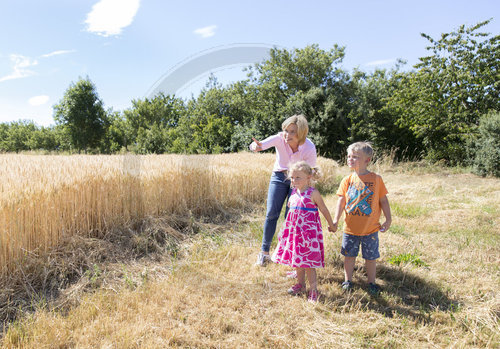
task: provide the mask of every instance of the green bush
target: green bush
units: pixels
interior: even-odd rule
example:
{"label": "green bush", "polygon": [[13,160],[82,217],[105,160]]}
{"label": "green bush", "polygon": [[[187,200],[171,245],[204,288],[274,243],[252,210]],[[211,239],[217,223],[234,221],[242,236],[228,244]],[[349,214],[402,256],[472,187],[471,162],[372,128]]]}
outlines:
{"label": "green bush", "polygon": [[473,171],[481,176],[492,175],[500,178],[500,112],[497,111],[486,114],[481,118],[478,130],[478,136],[475,142],[473,152]]}

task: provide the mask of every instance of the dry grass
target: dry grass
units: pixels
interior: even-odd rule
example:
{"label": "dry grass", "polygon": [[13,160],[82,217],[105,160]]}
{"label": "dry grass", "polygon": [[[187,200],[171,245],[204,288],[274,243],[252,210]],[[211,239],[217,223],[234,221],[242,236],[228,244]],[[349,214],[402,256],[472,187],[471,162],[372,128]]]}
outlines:
{"label": "dry grass", "polygon": [[[358,261],[354,279],[357,286],[351,294],[344,294],[339,285],[343,279],[342,259],[339,253],[340,234],[328,235],[326,241],[327,266],[319,274],[320,303],[315,305],[308,304],[304,298],[287,296],[286,289],[292,282],[284,277],[285,268],[278,266],[257,269],[252,265],[259,247],[263,213],[245,215],[238,221],[222,221],[218,224],[199,224],[198,232],[180,245],[175,258],[165,258],[157,262],[148,258],[119,263],[121,270],[108,278],[99,276],[99,269],[93,271],[94,281],[100,284],[95,292],[78,293],[78,301],[62,311],[45,304],[39,305],[38,310],[11,324],[3,339],[3,347],[50,348],[161,348],[165,347],[202,348],[274,347],[311,348],[353,347],[358,348],[498,348],[500,340],[500,298],[498,292],[500,281],[500,202],[500,180],[444,171],[429,174],[419,168],[417,176],[409,166],[379,165],[377,170],[381,172],[390,192],[390,201],[393,208],[393,225],[390,231],[381,235],[381,258],[378,265],[378,281],[384,289],[380,296],[371,298],[367,292],[362,263]],[[391,265],[389,258],[410,252],[426,263],[427,267],[409,264]],[[332,169],[329,175],[333,180],[348,173],[348,168]],[[327,206],[333,211],[336,199],[333,194],[326,197]],[[111,268],[103,261],[98,268]]]}

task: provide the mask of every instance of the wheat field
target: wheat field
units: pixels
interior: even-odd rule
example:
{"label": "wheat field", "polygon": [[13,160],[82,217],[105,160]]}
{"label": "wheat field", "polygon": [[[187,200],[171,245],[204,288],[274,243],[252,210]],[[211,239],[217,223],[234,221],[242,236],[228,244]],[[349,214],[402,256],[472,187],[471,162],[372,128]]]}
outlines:
{"label": "wheat field", "polygon": [[[181,164],[171,178],[186,189],[174,193],[203,195],[191,200],[170,196],[162,199],[166,206],[153,205],[160,195],[158,185],[141,202],[140,216],[163,216],[181,214],[192,208],[201,216],[221,211],[219,200],[230,209],[242,211],[248,205],[256,209],[242,214],[237,220],[212,223],[205,219],[196,234],[183,241],[174,255],[159,259],[147,257],[111,264],[105,262],[98,264],[68,290],[79,296],[73,305],[59,308],[42,301],[31,311],[23,313],[5,329],[1,343],[6,348],[372,348],[500,348],[500,207],[500,179],[478,177],[459,169],[450,169],[418,163],[395,164],[385,158],[372,165],[371,169],[381,174],[388,189],[393,218],[391,229],[380,236],[381,257],[377,263],[377,281],[383,289],[378,297],[369,296],[362,261],[358,259],[354,276],[355,290],[344,294],[340,285],[343,280],[342,256],[340,252],[341,234],[327,234],[325,238],[326,267],[318,272],[319,303],[314,306],[301,297],[290,297],[285,290],[294,282],[285,277],[286,267],[274,265],[259,269],[253,266],[261,241],[266,191],[274,156],[248,153],[204,157],[147,156],[139,158],[140,168],[160,168],[159,173],[173,168],[164,164]],[[325,204],[333,211],[337,198],[332,192],[349,169],[320,158],[325,180],[317,185],[325,189]],[[68,171],[82,160],[95,165],[83,178],[104,178],[102,171],[110,168],[101,163],[116,161],[112,171],[121,176],[132,171],[123,171],[123,158],[85,157],[68,166]],[[107,218],[93,219],[92,234],[96,234],[112,223],[120,225],[111,213]],[[130,204],[122,204],[124,220],[136,219]],[[144,193],[145,182],[152,187],[153,169],[149,177],[144,176],[136,193]],[[181,173],[194,174],[186,188],[178,178]],[[87,292],[75,292],[88,284],[96,285]],[[75,229],[74,234],[82,234],[86,223],[81,222],[83,228]],[[17,186],[18,193],[27,188],[26,182]],[[169,199],[183,204],[168,207]],[[48,157],[39,165],[59,160]],[[121,195],[127,202],[132,195]],[[21,178],[13,175],[12,184]],[[209,178],[197,176],[212,173]],[[102,189],[94,187],[93,194]],[[208,185],[211,189],[198,188]]]}
{"label": "wheat field", "polygon": [[[184,155],[137,155],[105,156],[80,155],[66,156],[0,154],[0,253],[0,274],[5,273],[12,262],[20,259],[27,253],[46,251],[66,237],[74,235],[97,236],[117,225],[122,225],[134,220],[169,215],[210,215],[221,210],[244,208],[265,200],[269,174],[275,159],[272,154],[239,154],[211,156],[205,155],[190,156]],[[336,163],[322,158],[319,162],[325,165],[326,181]]]}

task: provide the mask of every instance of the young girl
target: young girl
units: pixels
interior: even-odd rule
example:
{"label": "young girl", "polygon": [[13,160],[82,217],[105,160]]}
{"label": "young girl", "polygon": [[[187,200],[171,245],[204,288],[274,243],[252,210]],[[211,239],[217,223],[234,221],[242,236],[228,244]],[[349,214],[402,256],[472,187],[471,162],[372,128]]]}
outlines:
{"label": "young girl", "polygon": [[333,220],[319,192],[310,185],[314,175],[312,168],[303,160],[292,165],[290,171],[291,183],[293,187],[292,193],[288,202],[289,210],[280,235],[277,246],[271,259],[277,263],[288,265],[296,269],[298,282],[288,290],[289,295],[300,295],[306,290],[305,279],[307,274],[310,288],[308,299],[311,302],[317,302],[318,298],[316,274],[316,268],[324,267],[324,252],[322,228],[318,209],[325,217],[329,225],[328,230],[333,232]]}

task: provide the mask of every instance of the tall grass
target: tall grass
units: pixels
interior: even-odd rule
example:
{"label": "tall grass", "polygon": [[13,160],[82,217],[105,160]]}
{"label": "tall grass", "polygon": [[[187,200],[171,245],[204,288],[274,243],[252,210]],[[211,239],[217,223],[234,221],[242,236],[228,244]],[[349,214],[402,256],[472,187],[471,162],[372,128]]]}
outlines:
{"label": "tall grass", "polygon": [[[0,274],[5,273],[13,262],[21,260],[24,254],[35,251],[42,252],[58,244],[64,237],[75,235],[98,236],[115,226],[153,216],[194,214],[200,216],[220,214],[227,210],[244,208],[265,201],[268,181],[274,160],[274,154],[259,154],[242,153],[227,155],[199,155],[195,156],[173,155],[131,155],[109,156],[76,155],[70,156],[42,155],[18,155],[0,154],[0,258]],[[320,159],[320,164],[324,165],[324,182],[330,180],[336,165],[332,160]]]}

